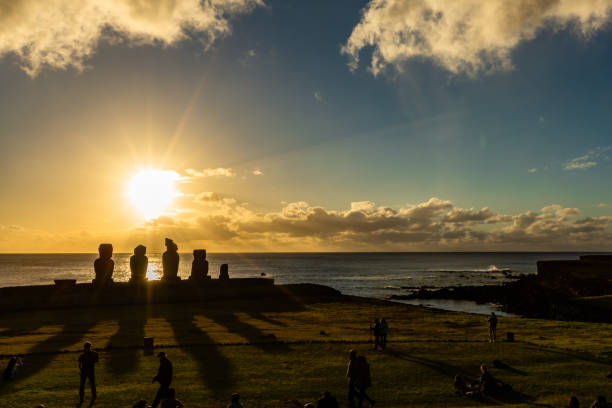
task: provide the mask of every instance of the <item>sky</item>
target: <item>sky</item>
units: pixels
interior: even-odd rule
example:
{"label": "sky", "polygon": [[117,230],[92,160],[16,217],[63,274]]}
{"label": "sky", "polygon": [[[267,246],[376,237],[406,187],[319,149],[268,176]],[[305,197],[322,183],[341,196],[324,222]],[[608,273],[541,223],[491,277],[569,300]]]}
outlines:
{"label": "sky", "polygon": [[602,251],[612,249],[612,114],[612,0],[453,1],[449,0],[149,0],[0,0],[0,252],[95,252],[100,242],[112,242],[117,252],[129,252],[141,242],[152,252],[163,251],[164,236],[173,238],[182,252],[203,247],[213,252],[292,251]]}

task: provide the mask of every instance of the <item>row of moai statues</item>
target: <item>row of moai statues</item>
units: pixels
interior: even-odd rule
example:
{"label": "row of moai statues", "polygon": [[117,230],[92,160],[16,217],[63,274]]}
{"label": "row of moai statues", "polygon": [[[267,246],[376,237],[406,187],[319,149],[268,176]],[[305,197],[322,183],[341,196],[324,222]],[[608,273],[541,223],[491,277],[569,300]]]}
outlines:
{"label": "row of moai statues", "polygon": [[[102,285],[113,282],[114,261],[112,259],[113,249],[112,244],[104,244],[99,245],[99,258],[94,261],[95,278],[92,283]],[[162,256],[162,281],[171,282],[181,281],[181,279],[178,275],[179,260],[178,247],[172,239],[166,238],[165,241],[166,250]],[[134,250],[134,255],[130,257],[131,283],[143,283],[147,281],[148,258],[146,255],[146,247],[143,245],[138,245]],[[198,249],[193,251],[193,258],[191,274],[189,279],[195,281],[199,281],[210,279],[209,272],[209,265],[206,259],[206,249]],[[222,264],[220,268],[219,279],[223,280],[229,279],[228,264]]]}

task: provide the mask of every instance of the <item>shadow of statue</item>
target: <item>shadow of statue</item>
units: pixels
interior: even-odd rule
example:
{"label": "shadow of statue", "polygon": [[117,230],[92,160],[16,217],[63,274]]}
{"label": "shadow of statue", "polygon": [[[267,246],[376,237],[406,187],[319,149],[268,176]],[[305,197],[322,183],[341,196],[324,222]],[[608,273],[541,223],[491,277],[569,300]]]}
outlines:
{"label": "shadow of statue", "polygon": [[148,306],[144,304],[129,306],[129,309],[122,312],[118,320],[118,330],[109,339],[107,348],[111,350],[118,348],[124,350],[120,353],[108,353],[108,357],[107,364],[110,371],[116,374],[123,374],[133,371],[137,369],[139,359],[143,352],[142,348],[145,332],[145,327],[147,319],[147,310]]}
{"label": "shadow of statue", "polygon": [[[229,359],[222,354],[219,347],[209,335],[198,327],[195,322],[195,316],[191,308],[187,308],[180,311],[166,312],[162,313],[174,332],[176,341],[181,350],[189,354],[198,366],[198,371],[202,379],[204,384],[216,399],[221,399],[227,396],[227,393],[235,386],[234,368]],[[188,338],[181,336],[185,333],[190,333],[195,339],[191,343]],[[180,368],[175,365],[177,372]]]}
{"label": "shadow of statue", "polygon": [[[61,310],[48,313],[47,319],[44,325],[62,325],[61,330],[57,333],[38,343],[33,346],[25,352],[27,356],[24,360],[24,364],[20,371],[18,376],[15,381],[17,383],[24,381],[47,367],[58,354],[65,351],[67,347],[74,346],[75,350],[80,350],[82,345],[78,343],[86,340],[86,335],[99,321],[99,317],[97,313],[84,313],[75,318],[66,321]],[[75,368],[77,365],[78,354],[75,354]]]}

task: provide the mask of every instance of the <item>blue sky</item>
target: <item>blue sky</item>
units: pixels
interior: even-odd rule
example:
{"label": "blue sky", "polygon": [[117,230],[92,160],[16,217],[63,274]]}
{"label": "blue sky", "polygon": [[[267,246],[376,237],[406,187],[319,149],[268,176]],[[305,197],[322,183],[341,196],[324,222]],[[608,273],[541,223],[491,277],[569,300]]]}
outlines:
{"label": "blue sky", "polygon": [[[84,56],[62,66],[44,60],[33,72],[34,62],[17,44],[11,49],[8,34],[0,32],[0,180],[4,198],[0,204],[0,250],[66,250],[87,234],[87,243],[117,236],[129,250],[147,229],[147,237],[184,233],[187,247],[205,244],[221,250],[499,250],[532,248],[536,241],[541,249],[602,249],[611,241],[612,43],[608,9],[575,10],[561,2],[557,9],[542,11],[541,23],[526,27],[520,18],[511,21],[516,45],[492,35],[486,49],[465,56],[444,47],[425,52],[409,40],[400,51],[411,58],[394,54],[377,73],[368,68],[377,48],[390,45],[382,42],[360,47],[358,68],[350,70],[351,54],[341,51],[361,25],[383,37],[377,14],[368,19],[367,8],[389,9],[400,30],[419,30],[409,1],[265,1],[265,5],[240,0],[244,10],[225,12],[230,30],[205,44],[210,28],[183,29],[183,39],[169,40],[157,31],[150,35],[156,39],[131,39],[128,27],[120,40],[107,33]],[[397,212],[394,219],[435,197],[452,202],[441,211],[473,208],[473,213],[486,206],[496,214],[515,218],[491,222],[489,218],[443,227],[452,232],[465,231],[464,239],[446,239],[439,229],[418,232],[433,233],[431,241],[372,240],[358,237],[359,228],[333,229],[325,234],[326,223],[307,228],[311,235],[294,234],[264,223],[285,216],[288,203],[308,203],[297,218],[306,222],[317,207],[345,220],[350,219],[351,202],[373,202],[377,204],[363,213],[367,220],[381,205]],[[184,177],[175,206],[160,216],[173,218],[171,230],[164,222],[139,219],[137,212],[122,203],[125,180],[141,167],[168,169]],[[578,210],[570,216],[559,215],[545,230],[531,223],[523,241],[501,237],[476,238],[472,231],[517,234],[519,216],[552,205]],[[187,202],[203,192],[214,193],[228,201],[216,208],[196,208]],[[582,233],[562,240],[561,229],[589,219],[597,225],[590,238]],[[232,169],[233,176],[189,177],[186,169]],[[229,235],[213,240],[195,219],[207,218],[207,228],[219,228]],[[454,11],[443,2],[424,1],[451,20]],[[368,232],[381,237],[388,233],[407,233],[398,226]],[[435,41],[436,33],[422,31],[425,40]],[[439,228],[445,212],[430,220]],[[209,223],[212,217],[226,217],[213,227]],[[33,237],[45,244],[29,248]],[[493,59],[481,58],[482,53],[498,53]],[[245,225],[236,225],[236,217],[244,216]],[[466,21],[476,27],[483,21]]]}

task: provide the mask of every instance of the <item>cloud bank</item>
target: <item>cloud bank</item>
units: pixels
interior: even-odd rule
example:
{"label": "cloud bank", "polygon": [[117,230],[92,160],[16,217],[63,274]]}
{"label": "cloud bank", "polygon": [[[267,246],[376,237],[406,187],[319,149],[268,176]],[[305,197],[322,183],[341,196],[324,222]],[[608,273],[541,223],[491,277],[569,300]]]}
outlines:
{"label": "cloud bank", "polygon": [[514,1],[500,0],[371,0],[363,10],[361,19],[341,51],[348,56],[350,69],[356,69],[360,61],[360,52],[367,47],[372,49],[370,69],[375,76],[390,66],[401,71],[403,63],[411,59],[428,59],[454,74],[465,74],[471,77],[484,72],[502,71],[512,69],[511,51],[522,42],[532,40],[544,29],[557,30],[571,28],[579,35],[588,37],[609,23],[612,0],[518,0]]}
{"label": "cloud bank", "polygon": [[190,198],[192,207],[173,216],[162,216],[135,230],[101,234],[76,232],[64,237],[40,231],[29,231],[18,226],[0,227],[0,251],[37,251],[32,245],[70,244],[74,251],[94,251],[98,243],[106,239],[117,244],[117,251],[127,251],[141,242],[154,248],[161,246],[164,236],[174,237],[183,251],[204,246],[212,251],[432,251],[471,250],[476,251],[505,250],[603,250],[612,244],[612,216],[582,217],[580,210],[555,204],[540,209],[512,215],[497,213],[487,207],[479,209],[457,207],[450,201],[433,197],[419,204],[397,208],[378,206],[372,201],[353,202],[346,210],[334,210],[301,202],[288,203],[278,211],[261,213],[249,209],[247,205],[214,192],[205,192]]}
{"label": "cloud bank", "polygon": [[263,4],[263,0],[146,0],[0,0],[0,57],[12,53],[18,57],[22,67],[30,76],[34,76],[44,67],[55,69],[65,69],[71,67],[82,71],[86,60],[94,54],[99,43],[103,40],[114,42],[119,41],[137,45],[148,44],[171,46],[186,38],[197,37],[205,48],[209,46],[219,37],[227,34],[231,31],[229,20],[234,15],[246,13]]}

